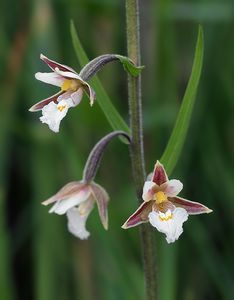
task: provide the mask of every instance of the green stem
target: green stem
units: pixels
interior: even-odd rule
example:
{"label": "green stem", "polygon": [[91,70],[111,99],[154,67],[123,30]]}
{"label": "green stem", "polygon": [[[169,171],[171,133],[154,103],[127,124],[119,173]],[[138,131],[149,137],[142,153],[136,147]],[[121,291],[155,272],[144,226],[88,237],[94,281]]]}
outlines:
{"label": "green stem", "polygon": [[[128,93],[129,101],[130,123],[132,137],[131,150],[131,154],[133,174],[138,198],[139,202],[142,202],[141,194],[145,178],[144,153],[143,139],[142,120],[141,88],[141,75],[134,77],[130,75],[128,77]],[[141,225],[141,232],[140,230],[142,245],[142,252],[144,267],[146,294],[146,299],[151,300],[157,299],[156,292],[156,283],[155,250],[154,240],[151,227],[147,224]],[[139,9],[138,0],[126,0],[127,35],[128,57],[137,65],[141,64],[140,60],[139,15]]]}

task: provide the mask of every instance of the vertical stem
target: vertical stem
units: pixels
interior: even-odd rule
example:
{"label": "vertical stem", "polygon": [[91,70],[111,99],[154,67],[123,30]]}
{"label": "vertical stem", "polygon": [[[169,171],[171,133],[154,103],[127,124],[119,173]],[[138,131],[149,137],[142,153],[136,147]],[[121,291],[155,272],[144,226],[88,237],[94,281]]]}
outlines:
{"label": "vertical stem", "polygon": [[[128,75],[128,93],[129,101],[130,123],[132,137],[131,150],[131,154],[133,174],[139,203],[142,201],[141,195],[145,177],[144,154],[142,122],[141,86],[141,76],[135,77]],[[142,245],[142,252],[144,267],[145,277],[146,299],[151,300],[157,299],[156,292],[156,279],[155,256],[155,249],[154,240],[151,227],[147,224],[141,225],[141,230],[140,230]],[[133,60],[136,65],[140,65],[140,45],[139,22],[139,5],[138,0],[126,0],[127,35],[128,57]]]}

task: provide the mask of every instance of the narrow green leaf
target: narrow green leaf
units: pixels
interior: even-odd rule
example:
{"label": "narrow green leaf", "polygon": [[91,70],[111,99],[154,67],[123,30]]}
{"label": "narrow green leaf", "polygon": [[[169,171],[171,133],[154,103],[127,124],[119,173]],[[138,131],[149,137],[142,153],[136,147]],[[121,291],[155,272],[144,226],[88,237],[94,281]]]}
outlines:
{"label": "narrow green leaf", "polygon": [[180,156],[185,139],[189,126],[193,109],[194,104],[197,90],[201,73],[202,68],[204,47],[203,36],[203,31],[200,25],[199,28],[194,59],[192,70],[190,77],[184,96],[178,116],[174,127],[166,148],[161,159],[161,161],[164,165],[169,175],[172,172]]}
{"label": "narrow green leaf", "polygon": [[[106,92],[98,78],[97,77],[92,79],[92,85],[96,93],[97,98],[98,102],[106,117],[111,126],[114,130],[121,130],[129,134],[130,134],[130,130],[129,128],[118,112],[115,108]],[[87,64],[89,60],[82,46],[77,34],[73,21],[71,21],[71,33],[73,45],[79,62],[82,67]],[[128,143],[126,139],[120,138],[126,143]]]}

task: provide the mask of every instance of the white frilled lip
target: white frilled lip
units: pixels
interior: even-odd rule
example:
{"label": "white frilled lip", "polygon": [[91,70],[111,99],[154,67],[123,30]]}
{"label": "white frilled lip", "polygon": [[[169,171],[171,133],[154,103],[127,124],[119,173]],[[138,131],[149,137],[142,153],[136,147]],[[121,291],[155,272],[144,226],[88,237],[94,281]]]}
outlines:
{"label": "white frilled lip", "polygon": [[73,207],[67,211],[66,216],[67,214],[68,224],[68,229],[70,233],[71,233],[78,238],[82,239],[82,240],[86,239],[90,236],[90,232],[86,229],[86,222],[93,208],[94,203],[92,200],[88,200],[88,206],[85,211],[86,212],[81,213],[79,208],[75,207]]}
{"label": "white frilled lip", "polygon": [[188,218],[188,214],[186,210],[182,208],[178,207],[179,208],[175,208],[172,212],[171,210],[167,210],[165,213],[152,211],[149,215],[149,220],[150,224],[154,227],[160,232],[164,233],[166,235],[166,239],[168,243],[172,243],[176,241],[182,233],[183,231],[183,224]]}
{"label": "white frilled lip", "polygon": [[[53,102],[51,102],[47,105],[43,107],[42,111],[42,115],[40,118],[40,119],[42,123],[46,123],[52,131],[57,132],[59,132],[60,124],[61,120],[65,117],[67,113],[69,108],[74,106],[74,104],[72,98],[69,99],[60,101],[59,104],[57,104]],[[61,109],[60,111],[59,107],[63,107],[62,111]]]}
{"label": "white frilled lip", "polygon": [[[73,79],[80,82],[80,89],[85,91],[88,95],[90,100],[90,105],[92,106],[94,102],[95,98],[95,93],[91,86],[78,75],[76,71],[69,67],[56,62],[52,60],[41,54],[40,57],[50,68],[53,72],[46,73],[38,72],[35,74],[35,78],[45,83],[53,85],[61,88],[63,84],[66,79]],[[52,102],[58,103],[60,101],[59,96],[61,96],[66,92],[61,91],[53,95],[48,98],[42,100],[37,103],[30,108],[29,111],[34,112],[41,110],[45,106]],[[71,96],[74,93],[70,92]]]}

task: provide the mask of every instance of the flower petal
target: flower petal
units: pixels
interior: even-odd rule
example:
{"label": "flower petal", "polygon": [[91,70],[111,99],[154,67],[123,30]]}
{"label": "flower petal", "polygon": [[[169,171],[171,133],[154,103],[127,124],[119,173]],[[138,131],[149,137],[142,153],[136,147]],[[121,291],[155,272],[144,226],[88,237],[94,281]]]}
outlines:
{"label": "flower petal", "polygon": [[168,178],[165,170],[163,165],[158,161],[157,161],[155,165],[154,171],[153,172],[152,181],[156,183],[157,185],[161,185],[169,180],[168,179]]}
{"label": "flower petal", "polygon": [[43,107],[47,105],[51,102],[53,102],[57,103],[57,100],[59,97],[61,95],[65,92],[61,91],[51,96],[50,97],[43,100],[42,100],[34,105],[28,110],[31,112],[35,112],[43,109]]}
{"label": "flower petal", "polygon": [[73,195],[73,196],[63,200],[57,201],[49,211],[51,213],[55,213],[60,215],[64,214],[70,209],[73,207],[78,205],[86,201],[89,197],[91,192],[90,189],[80,189],[77,194]]}
{"label": "flower petal", "polygon": [[143,202],[139,207],[127,220],[122,226],[123,229],[127,229],[138,225],[142,223],[148,222],[148,217],[149,213],[152,209],[152,206],[153,202],[149,201],[151,202]]}
{"label": "flower petal", "polygon": [[176,208],[172,213],[169,209],[166,213],[157,212],[153,211],[149,213],[149,220],[150,224],[158,230],[166,235],[166,239],[168,243],[172,243],[176,241],[182,233],[183,231],[183,227],[182,229],[183,224],[188,218],[188,214],[185,209],[178,207],[180,208]]}
{"label": "flower petal", "polygon": [[58,103],[63,100],[67,100],[72,98],[71,97],[72,92],[69,90],[65,92],[64,92],[58,97],[57,101]]}
{"label": "flower petal", "polygon": [[151,181],[146,181],[144,184],[142,197],[144,201],[148,201],[152,200],[155,193],[155,189],[159,186],[153,182]]}
{"label": "flower petal", "polygon": [[84,88],[89,97],[90,101],[90,105],[92,106],[95,100],[96,94],[95,96],[95,92],[90,85],[86,82],[84,86]]}
{"label": "flower petal", "polygon": [[54,72],[47,73],[37,72],[35,75],[35,77],[36,79],[46,83],[49,84],[56,86],[61,87],[65,79],[65,78],[58,74]]}
{"label": "flower petal", "polygon": [[175,209],[175,205],[172,202],[168,201],[164,201],[158,204],[155,201],[154,204],[152,206],[152,210],[157,211],[155,212],[160,212],[158,211],[165,213],[169,210],[173,211]]}
{"label": "flower petal", "polygon": [[86,82],[75,72],[66,71],[62,71],[58,68],[56,66],[55,71],[57,74],[62,76],[62,77],[74,79],[79,80],[82,84],[86,84]]}
{"label": "flower petal", "polygon": [[77,73],[70,72],[66,72],[62,71],[57,68],[55,68],[55,72],[61,76],[66,77],[64,78],[69,78],[79,80],[82,85],[82,86],[87,93],[89,97],[90,101],[90,105],[92,106],[94,102],[95,98],[95,92],[88,83],[81,78]]}
{"label": "flower petal", "polygon": [[211,213],[212,211],[212,210],[202,204],[198,202],[189,201],[189,200],[179,197],[172,197],[168,199],[168,200],[172,202],[175,206],[184,208],[188,213],[189,215],[193,215],[205,213]]}
{"label": "flower petal", "polygon": [[71,197],[78,193],[82,188],[84,191],[88,191],[89,189],[89,187],[85,184],[83,182],[77,181],[73,181],[75,182],[71,182],[62,187],[57,193],[42,203],[45,206],[54,202],[66,199]]}
{"label": "flower petal", "polygon": [[91,183],[91,186],[92,194],[97,204],[100,218],[104,228],[107,230],[108,228],[108,214],[107,207],[109,199],[109,197],[106,191],[99,185],[95,183]]}
{"label": "flower petal", "polygon": [[75,236],[83,240],[88,238],[90,234],[86,229],[86,221],[92,208],[91,207],[90,211],[85,214],[80,214],[79,209],[74,207],[67,211],[68,224],[68,228],[69,232],[73,234]]}
{"label": "flower petal", "polygon": [[83,92],[82,88],[79,88],[77,91],[71,94],[71,98],[74,104],[74,106],[77,106],[80,102],[81,101],[83,96]]}
{"label": "flower petal", "polygon": [[71,99],[67,99],[69,100],[63,100],[56,104],[53,102],[51,102],[47,105],[43,107],[42,112],[42,117],[40,117],[41,122],[44,123],[48,124],[49,128],[56,133],[60,131],[59,130],[61,120],[65,117],[70,107],[74,106],[74,105]]}
{"label": "flower petal", "polygon": [[66,71],[76,73],[76,71],[71,68],[67,66],[56,62],[48,58],[42,54],[40,55],[40,59],[44,61],[54,72],[56,67],[57,68],[62,71]]}
{"label": "flower petal", "polygon": [[162,189],[167,196],[169,197],[173,197],[180,193],[180,192],[183,188],[183,185],[181,181],[175,179],[171,179],[173,180],[170,180],[162,185]]}

